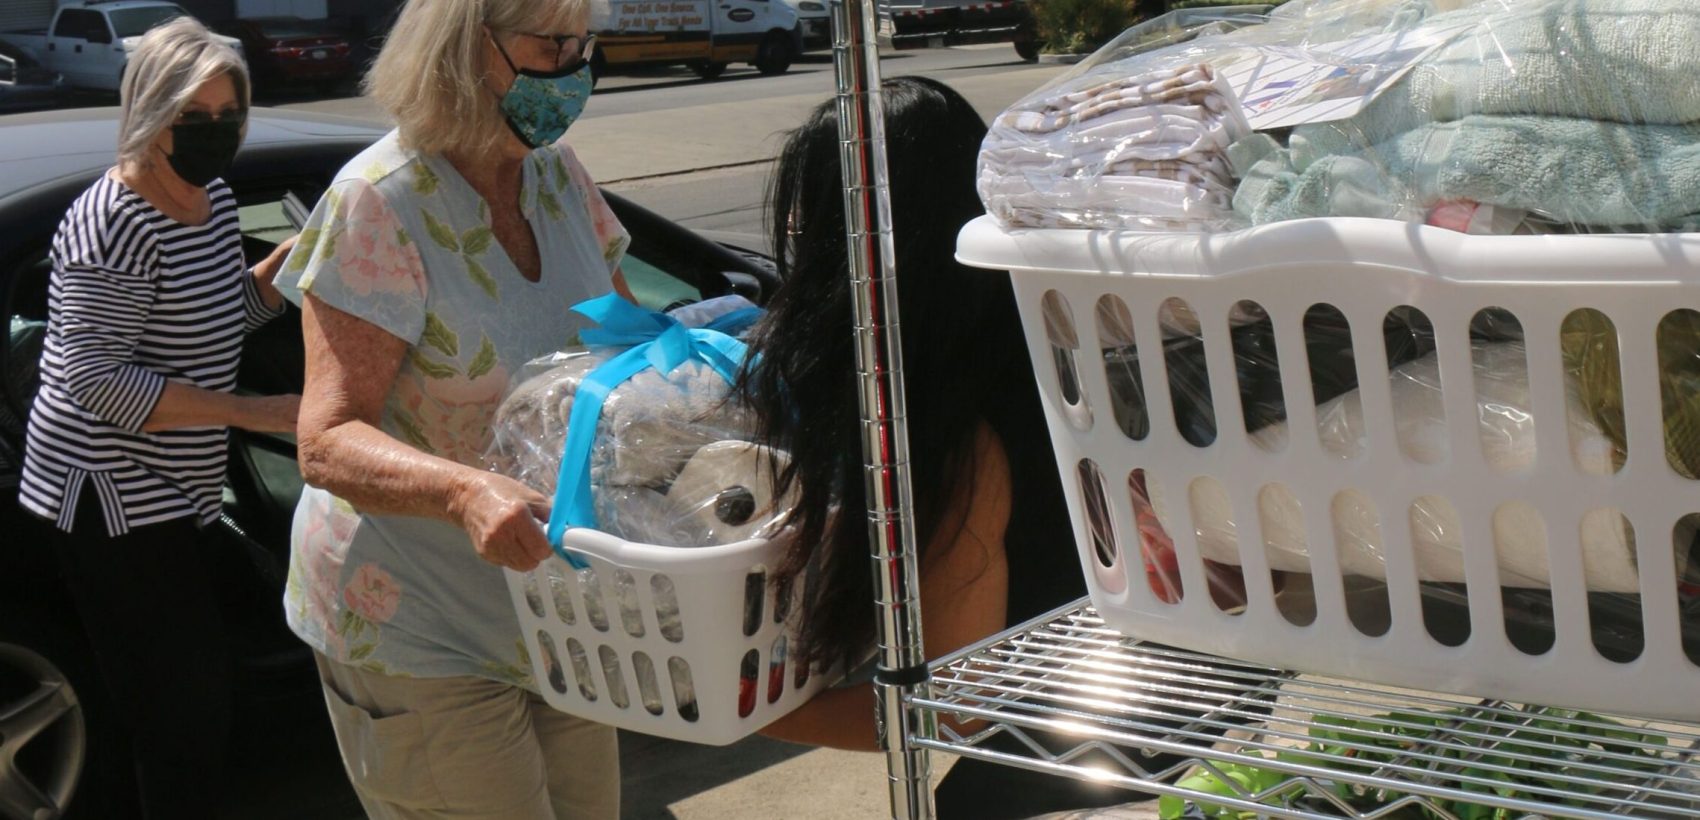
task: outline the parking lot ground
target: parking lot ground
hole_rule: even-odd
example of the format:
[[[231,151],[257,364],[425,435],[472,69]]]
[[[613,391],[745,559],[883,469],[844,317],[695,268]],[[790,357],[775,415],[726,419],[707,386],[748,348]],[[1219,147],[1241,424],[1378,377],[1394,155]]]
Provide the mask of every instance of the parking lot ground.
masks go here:
[[[890,817],[885,758],[882,754],[808,748],[755,736],[726,747],[709,747],[629,734],[621,734],[625,806],[622,813],[627,820],[747,820],[751,818],[807,818],[811,820],[867,820]],[[1157,804],[1154,798],[1119,808],[1114,820],[1157,820]],[[932,782],[936,785],[956,759],[951,754],[932,754]]]

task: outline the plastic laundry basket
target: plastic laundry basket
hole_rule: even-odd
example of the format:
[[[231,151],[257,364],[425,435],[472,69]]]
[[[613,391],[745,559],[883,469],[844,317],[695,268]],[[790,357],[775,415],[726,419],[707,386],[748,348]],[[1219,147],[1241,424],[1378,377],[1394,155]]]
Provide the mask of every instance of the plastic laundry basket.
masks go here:
[[[1111,625],[1139,638],[1302,671],[1456,693],[1665,718],[1700,718],[1700,660],[1684,649],[1685,632],[1697,629],[1678,609],[1696,590],[1679,586],[1678,566],[1700,514],[1700,486],[1667,462],[1656,332],[1673,311],[1700,310],[1700,235],[1474,236],[1390,221],[1345,219],[1295,221],[1217,235],[1058,230],[1006,230],[981,217],[959,235],[958,258],[969,265],[1010,271],[1044,401],[1092,601]],[[1571,457],[1559,328],[1579,308],[1602,312],[1617,329],[1628,456],[1615,474],[1586,474]],[[1537,455],[1533,469],[1500,473],[1483,457],[1472,378],[1471,322],[1486,308],[1504,309],[1522,326]],[[1425,464],[1406,455],[1398,443],[1381,330],[1391,310],[1419,309],[1432,324],[1443,395],[1446,456]],[[1621,514],[1632,529],[1643,645],[1633,658],[1603,656],[1591,630],[1593,598],[1585,588],[1579,521],[1602,510]],[[1305,319],[1321,303],[1348,319],[1368,443],[1347,459],[1320,445],[1309,371]],[[1516,641],[1506,619],[1492,522],[1507,505],[1527,505],[1544,524],[1550,571],[1550,645],[1533,649]],[[1284,447],[1271,453],[1245,431],[1229,316],[1243,300],[1257,303],[1272,323],[1290,434]],[[1422,498],[1442,499],[1456,510],[1463,535],[1463,640],[1438,638],[1411,552],[1409,510]],[[1197,315],[1217,430],[1213,441],[1189,443],[1176,423],[1158,318],[1179,299]],[[1370,499],[1379,518],[1385,557],[1384,622],[1368,625],[1354,615],[1353,579],[1344,575],[1330,506],[1348,489]],[[1243,605],[1224,605],[1210,594],[1193,520],[1198,489],[1208,486],[1234,510],[1245,590]],[[1167,602],[1145,582],[1133,491],[1137,481],[1162,485],[1183,593]],[[1310,564],[1309,577],[1271,576],[1257,494],[1282,485],[1300,505]],[[1113,389],[1103,362],[1115,349],[1136,351],[1149,427],[1137,441],[1114,418]],[[1106,305],[1128,311],[1138,345],[1094,336],[1095,315]],[[1282,609],[1282,600],[1300,580],[1314,588],[1314,611],[1301,615]],[[1074,326],[1056,327],[1058,311]]]
[[[556,555],[529,573],[505,572],[536,677],[546,701],[556,709],[619,728],[691,742],[724,746],[752,733],[805,702],[828,681],[789,659],[791,616],[803,590],[782,588],[769,580],[783,554],[784,542],[757,539],[723,546],[678,548],[637,544],[589,529],[571,529],[563,536],[563,546],[587,557],[589,568],[577,571]]]

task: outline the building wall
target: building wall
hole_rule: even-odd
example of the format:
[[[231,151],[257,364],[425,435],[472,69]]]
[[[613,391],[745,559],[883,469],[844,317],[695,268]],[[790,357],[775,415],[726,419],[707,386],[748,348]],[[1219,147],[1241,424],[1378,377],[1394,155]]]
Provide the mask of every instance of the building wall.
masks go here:
[[[0,0],[0,31],[44,28],[48,26],[56,8],[54,0]]]
[[[235,17],[234,0],[174,0],[194,17],[209,25],[225,22]]]

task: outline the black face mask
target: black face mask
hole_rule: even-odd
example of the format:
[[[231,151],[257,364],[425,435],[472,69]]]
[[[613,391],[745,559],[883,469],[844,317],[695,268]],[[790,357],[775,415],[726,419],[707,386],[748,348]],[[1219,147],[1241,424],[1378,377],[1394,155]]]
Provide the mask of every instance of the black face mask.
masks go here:
[[[167,156],[170,167],[184,181],[196,187],[205,187],[228,171],[241,143],[243,122],[239,119],[172,125],[173,152]]]

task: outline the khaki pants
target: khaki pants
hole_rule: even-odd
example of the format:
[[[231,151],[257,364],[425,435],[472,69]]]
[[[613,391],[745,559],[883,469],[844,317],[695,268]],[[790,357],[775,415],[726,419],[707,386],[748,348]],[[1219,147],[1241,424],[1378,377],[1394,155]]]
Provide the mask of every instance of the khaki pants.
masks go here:
[[[375,820],[612,820],[619,817],[619,764],[616,730],[553,710],[537,695],[503,683],[475,677],[405,678],[371,672],[316,656],[326,700],[348,775],[368,815]]]

